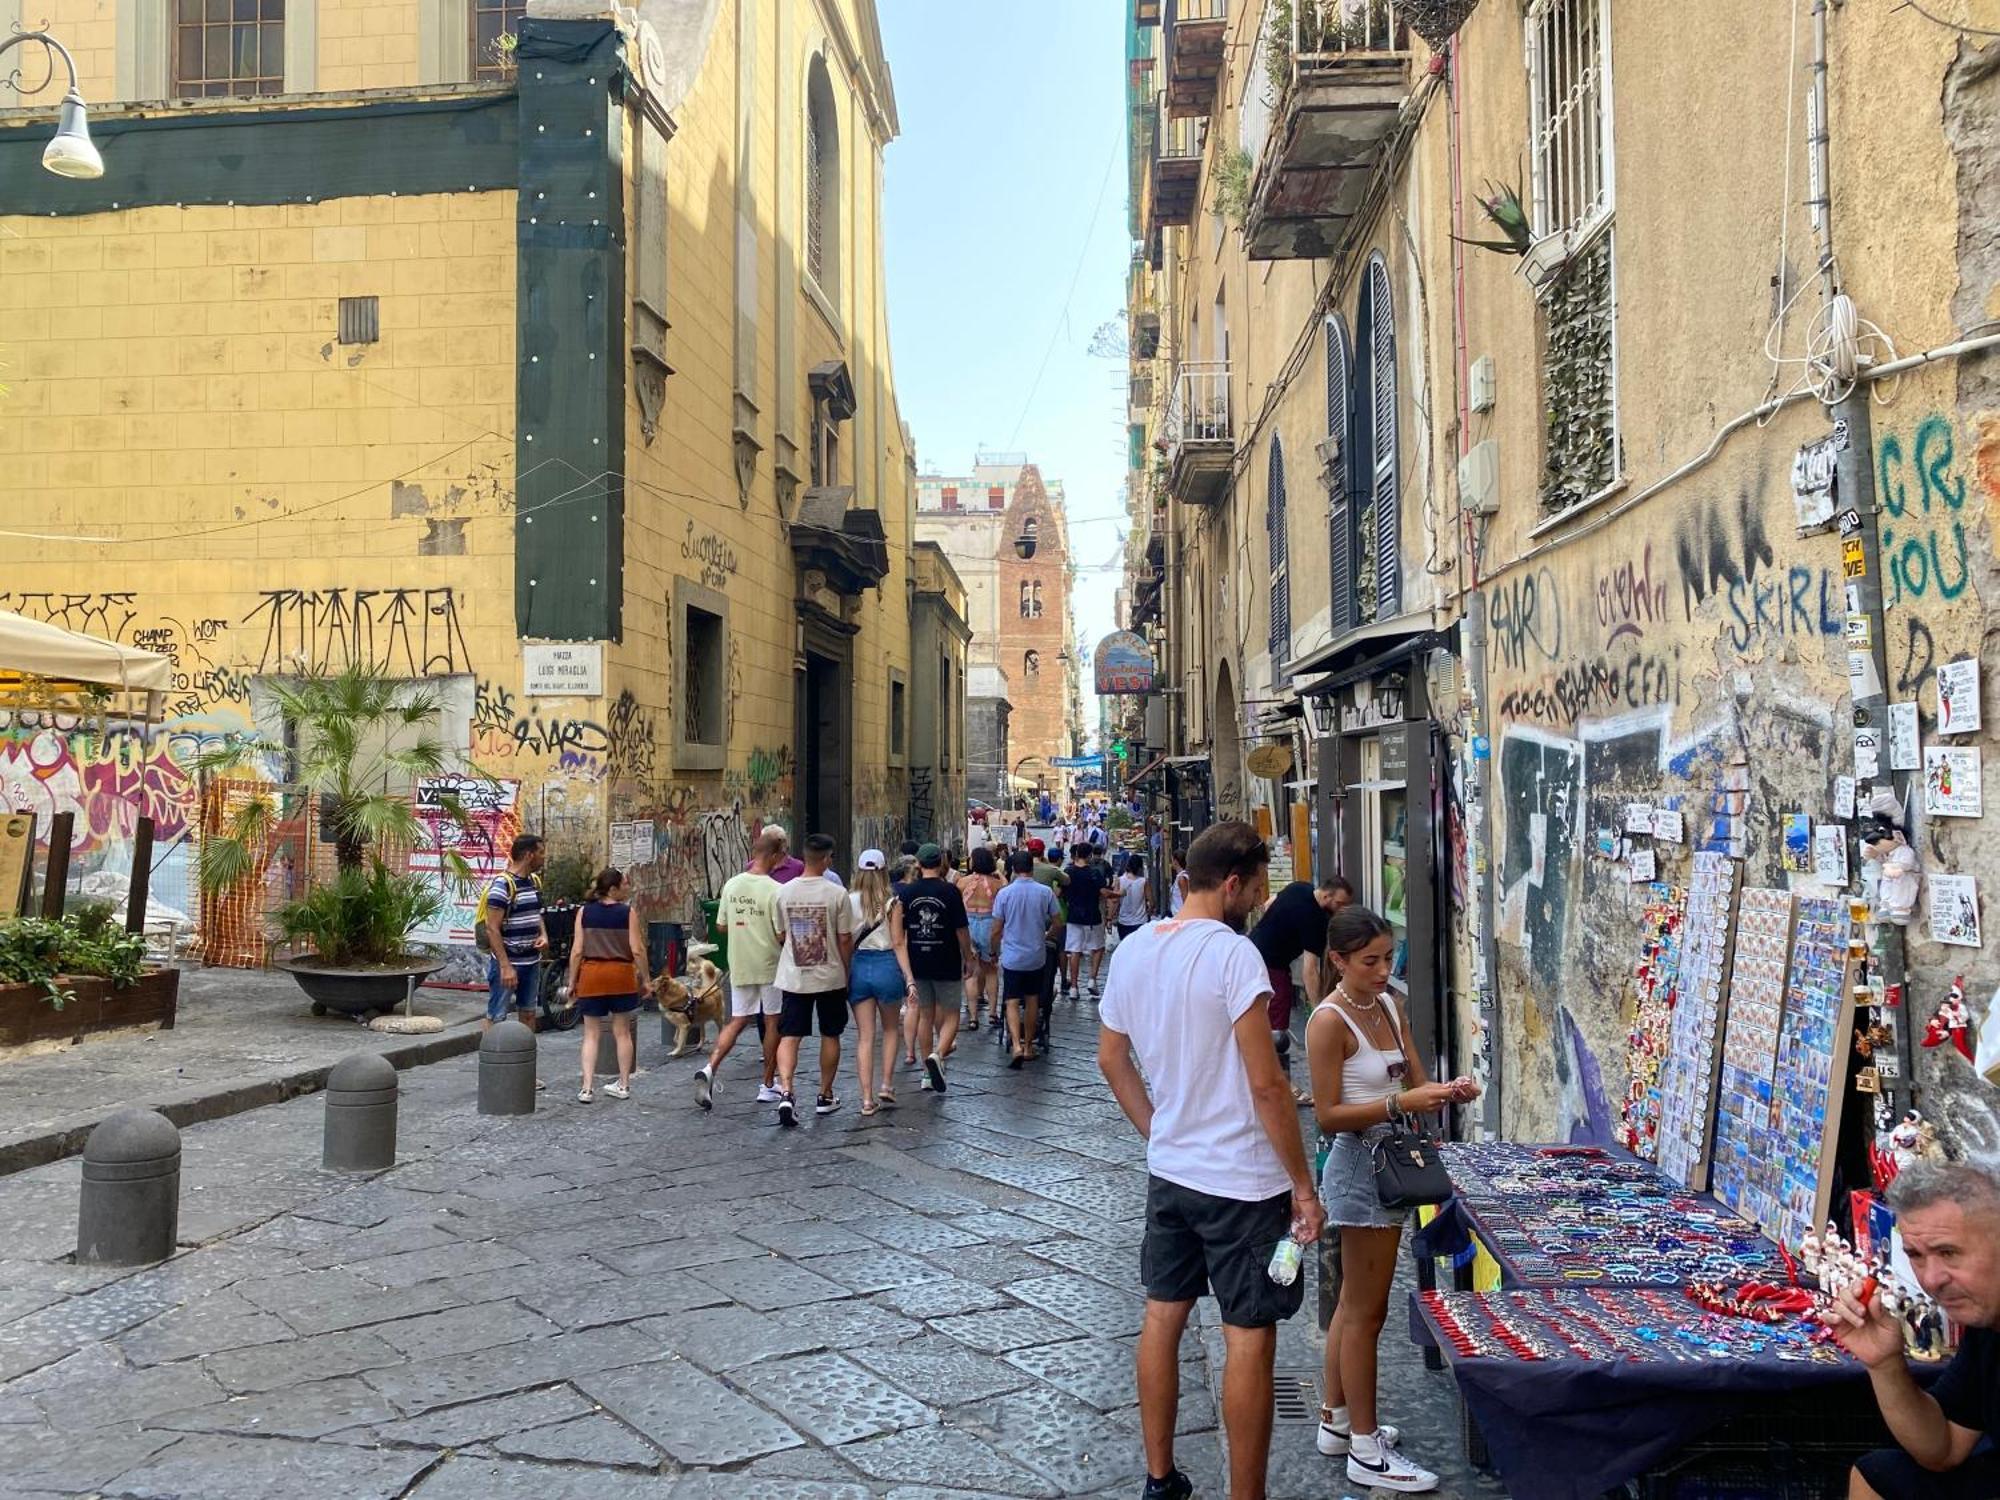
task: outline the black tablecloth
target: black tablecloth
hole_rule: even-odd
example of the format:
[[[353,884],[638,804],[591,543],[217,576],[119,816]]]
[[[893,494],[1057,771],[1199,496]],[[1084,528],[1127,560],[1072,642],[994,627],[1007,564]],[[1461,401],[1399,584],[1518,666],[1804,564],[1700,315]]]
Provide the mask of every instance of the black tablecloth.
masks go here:
[[[1864,1368],[1852,1361],[1836,1365],[1794,1362],[1770,1356],[1692,1361],[1603,1361],[1575,1357],[1534,1361],[1461,1355],[1437,1328],[1417,1294],[1409,1301],[1412,1340],[1442,1348],[1464,1401],[1513,1500],[1598,1500],[1606,1491],[1640,1476],[1761,1396],[1792,1395],[1804,1390],[1845,1388],[1851,1396],[1868,1380]]]

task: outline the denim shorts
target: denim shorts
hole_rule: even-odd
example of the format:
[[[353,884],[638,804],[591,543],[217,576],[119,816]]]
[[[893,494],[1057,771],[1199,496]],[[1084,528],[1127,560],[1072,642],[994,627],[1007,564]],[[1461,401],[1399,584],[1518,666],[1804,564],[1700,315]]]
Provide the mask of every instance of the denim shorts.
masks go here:
[[[854,954],[849,977],[850,1002],[854,1004],[871,1001],[900,1006],[907,994],[907,984],[895,954],[885,950],[860,950]]]
[[[1321,1193],[1329,1225],[1365,1228],[1401,1228],[1408,1215],[1408,1210],[1385,1208],[1380,1202],[1375,1183],[1371,1148],[1374,1140],[1388,1133],[1387,1124],[1372,1127],[1363,1135],[1343,1131],[1334,1137],[1322,1174]]]
[[[976,957],[981,963],[991,964],[997,961],[992,939],[994,919],[991,913],[981,914],[969,914],[968,919],[969,934]]]
[[[538,960],[514,961],[513,966],[517,976],[517,987],[510,992],[501,983],[498,957],[490,957],[488,969],[489,993],[487,1013],[488,1019],[495,1022],[508,1019],[514,1011],[532,1011],[536,1008],[540,977],[540,964]]]

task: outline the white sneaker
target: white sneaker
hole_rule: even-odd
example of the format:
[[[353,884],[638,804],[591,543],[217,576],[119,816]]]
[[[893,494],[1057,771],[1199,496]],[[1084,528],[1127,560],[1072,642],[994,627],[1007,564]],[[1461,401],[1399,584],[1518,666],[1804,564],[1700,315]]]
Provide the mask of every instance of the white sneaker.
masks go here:
[[[1351,1450],[1346,1461],[1347,1478],[1351,1483],[1404,1493],[1425,1493],[1435,1490],[1438,1480],[1436,1475],[1412,1462],[1395,1449],[1378,1443],[1375,1448],[1379,1457],[1366,1459]]]
[[[700,1108],[705,1112],[712,1110],[714,1084],[713,1077],[709,1068],[705,1066],[694,1075],[694,1084],[696,1100]]]
[[[628,1100],[630,1096],[629,1088],[617,1082],[613,1081],[604,1086],[604,1092],[610,1097],[617,1100]]]
[[[763,1103],[775,1103],[784,1097],[783,1092],[773,1085],[761,1085],[756,1102]]]
[[[1320,1422],[1316,1442],[1318,1451],[1323,1455],[1331,1457],[1340,1457],[1348,1454],[1351,1447],[1351,1431],[1328,1422]],[[1395,1426],[1384,1424],[1378,1428],[1377,1437],[1379,1443],[1386,1448],[1394,1448],[1399,1444],[1400,1432]]]

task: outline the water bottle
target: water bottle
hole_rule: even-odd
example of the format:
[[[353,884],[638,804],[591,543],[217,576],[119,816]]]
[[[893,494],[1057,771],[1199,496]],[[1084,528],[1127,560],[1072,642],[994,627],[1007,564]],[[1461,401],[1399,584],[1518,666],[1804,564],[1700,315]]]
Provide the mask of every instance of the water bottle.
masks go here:
[[[1278,1242],[1267,1268],[1267,1273],[1273,1282],[1282,1286],[1289,1286],[1296,1281],[1300,1273],[1303,1256],[1302,1247],[1294,1237],[1289,1234]]]

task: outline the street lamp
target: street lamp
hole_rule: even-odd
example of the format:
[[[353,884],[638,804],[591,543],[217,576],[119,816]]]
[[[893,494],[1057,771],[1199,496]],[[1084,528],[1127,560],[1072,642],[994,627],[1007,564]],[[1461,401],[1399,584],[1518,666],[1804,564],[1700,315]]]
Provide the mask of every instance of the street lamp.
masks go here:
[[[43,152],[42,165],[53,174],[74,179],[97,179],[104,173],[102,158],[89,137],[85,103],[79,91],[76,66],[66,47],[46,31],[21,32],[0,42],[0,55],[23,42],[39,42],[51,58],[60,57],[68,73],[69,86],[60,108],[57,131]],[[10,74],[10,81],[19,93],[37,93],[47,82],[33,90],[21,90],[19,69]],[[53,77],[52,59],[49,76]]]

